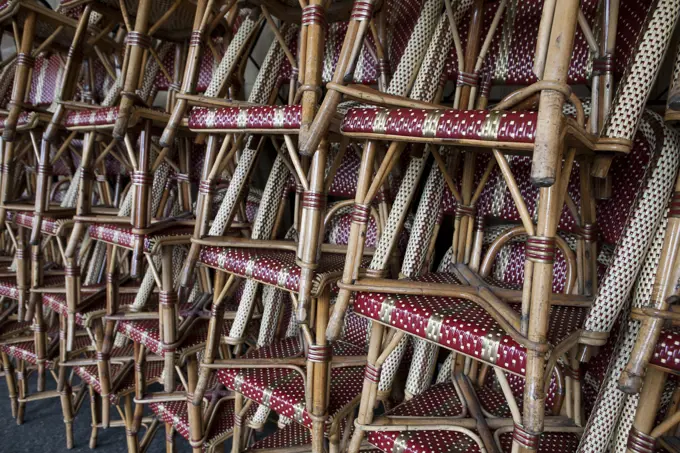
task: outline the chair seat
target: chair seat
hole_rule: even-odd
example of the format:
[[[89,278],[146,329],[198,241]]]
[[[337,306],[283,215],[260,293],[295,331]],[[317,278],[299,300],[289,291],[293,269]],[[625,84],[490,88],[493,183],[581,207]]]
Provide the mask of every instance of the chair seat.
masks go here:
[[[274,131],[279,130],[289,133],[293,130],[299,129],[301,121],[301,113],[302,109],[300,105],[290,105],[281,106],[263,105],[261,106],[235,107],[212,108],[198,107],[191,110],[189,117],[189,128],[193,130],[241,130],[248,129]]]
[[[89,232],[91,238],[97,240],[130,249],[133,248],[137,235],[133,233],[133,227],[125,225],[104,223],[90,225]],[[148,253],[152,251],[159,241],[171,237],[180,241],[184,240],[188,243],[193,233],[193,227],[169,227],[149,234],[139,235],[144,242],[144,251]]]
[[[265,284],[276,286],[282,289],[295,292],[299,291],[301,268],[296,262],[296,253],[291,251],[241,248],[211,247],[204,247],[201,251],[200,262],[208,266],[247,278],[251,278]],[[345,254],[322,254],[317,267],[313,284],[312,292],[316,294],[320,293],[324,286],[332,280],[341,277],[345,262]],[[370,262],[369,258],[363,258],[361,267],[367,267]]]
[[[118,117],[118,106],[85,110],[75,110],[68,113],[64,121],[64,127],[71,129],[109,129],[113,127]],[[138,107],[134,107],[130,116],[128,127],[133,127],[141,119],[149,119],[160,125],[167,122],[169,115],[161,110],[150,108]]]
[[[307,445],[311,445],[312,440],[311,431],[307,428],[297,423],[290,423],[282,428],[254,443],[245,451],[254,451],[269,450],[276,451],[282,449],[299,446]]]
[[[471,437],[464,433],[452,431],[426,431],[382,431],[370,432],[368,435],[368,442],[377,447],[384,452],[389,452],[398,451],[402,453],[438,453],[442,452],[453,453],[462,453],[481,452],[479,446]]]
[[[119,382],[115,389],[109,394],[109,398],[112,404],[118,404],[120,398],[135,391],[134,367],[129,367],[116,363],[110,363],[110,368],[111,382]],[[91,385],[97,393],[102,394],[101,383],[97,365],[91,365],[87,366],[80,366],[74,367],[74,372],[89,385]],[[163,370],[163,362],[157,361],[146,362],[145,370],[145,381],[147,385],[160,381]],[[116,357],[133,357],[133,345],[112,349],[111,358],[115,360]],[[96,355],[92,352],[87,355],[93,359]],[[125,373],[124,377],[119,376],[121,372]]]
[[[89,304],[83,309],[76,310],[75,320],[78,325],[87,327],[95,316],[103,316],[106,312],[106,298],[105,294],[101,294],[96,301]],[[42,300],[43,306],[47,307],[51,310],[63,316],[68,316],[68,308],[66,300],[66,295],[61,293],[42,293]],[[121,307],[131,305],[135,299],[135,294],[125,293],[120,295],[119,303]],[[89,294],[83,291],[81,298],[86,298]],[[96,287],[101,289],[101,286]],[[87,286],[82,288],[88,288]]]
[[[500,367],[520,375],[525,375],[526,349],[509,336],[486,311],[473,302],[464,299],[407,295],[398,295],[362,292],[357,294],[355,304],[356,313],[419,337],[435,342],[447,348]],[[575,307],[553,306],[551,310],[550,323],[548,329],[548,340],[550,344],[555,345],[582,326],[588,309]],[[422,282],[456,284],[461,284],[452,273],[429,273],[413,280]],[[511,304],[512,308],[520,311],[520,304]]]
[[[219,443],[229,436],[233,433],[234,423],[234,399],[221,399],[215,411],[216,417],[213,421],[203,446],[204,451],[215,444]],[[190,439],[190,428],[188,416],[187,401],[170,401],[172,402],[151,403],[150,406],[153,412],[160,417],[166,423],[170,423],[181,436],[188,440]],[[258,406],[254,403],[243,418],[247,419],[256,411]]]
[[[37,123],[39,119],[39,115],[35,112],[23,110],[19,115],[17,119],[17,124],[16,126],[17,130],[26,130],[34,127]],[[7,117],[6,115],[0,115],[0,130],[4,130],[4,124]]]
[[[662,330],[653,353],[650,364],[660,367],[673,372],[680,373],[680,326],[674,326]]]
[[[118,323],[117,330],[124,335],[134,341],[143,345],[150,351],[160,356],[165,356],[165,350],[160,335],[159,320],[144,320],[142,321],[122,321]],[[208,320],[199,318],[181,342],[180,346],[175,349],[181,360],[184,355],[201,351],[207,339],[208,331]],[[225,320],[222,324],[222,335],[228,337],[232,322]],[[184,308],[188,308],[186,306],[180,307],[180,311]]]
[[[573,433],[561,432],[545,432],[541,434],[538,447],[535,453],[572,453],[578,451],[579,441],[579,437]],[[513,436],[512,432],[505,432],[498,436],[500,444],[501,450],[508,453],[512,452],[512,440]]]
[[[0,339],[7,339],[27,331],[29,331],[34,322],[30,321],[22,321],[12,320],[0,325]]]
[[[51,217],[42,217],[41,226],[41,231],[43,234],[56,235],[63,232],[63,227],[72,223],[72,219],[59,219]],[[34,213],[29,211],[16,212],[10,211],[7,217],[17,225],[28,228],[33,228],[34,217]]]
[[[19,295],[19,291],[17,285],[16,279],[12,277],[5,277],[0,279],[0,296],[7,297],[13,299],[18,299]],[[49,276],[44,278],[43,286],[64,286],[64,282],[65,280],[64,276]]]
[[[537,119],[537,112],[531,111],[456,110],[452,109],[432,110],[401,108],[388,109],[366,108],[354,108],[348,110],[341,127],[341,132],[353,135],[377,134],[408,138],[430,138],[450,140],[469,140],[520,143],[531,144],[535,141]]]
[[[37,355],[34,341],[30,341],[0,345],[0,349],[8,355],[17,359],[25,361],[33,365],[37,365]],[[73,353],[84,352],[91,346],[91,341],[88,335],[77,335],[75,338]],[[55,364],[53,360],[57,357],[48,356],[46,362],[47,368],[53,368]],[[52,331],[47,334],[52,342],[57,340],[58,331]],[[56,355],[58,351],[56,347],[52,353]]]
[[[258,369],[222,369],[217,372],[218,380],[228,388],[238,392],[260,404],[311,429],[312,420],[305,406],[305,385],[302,377],[298,372],[284,368],[262,368]],[[327,428],[332,423],[335,415],[353,401],[362,391],[364,367],[332,368],[330,379],[330,397],[326,422]],[[297,337],[291,337],[246,353],[243,358],[260,359],[302,357],[303,353],[300,341]],[[332,347],[334,356],[359,356],[365,354],[364,349],[343,341],[336,341]]]
[[[494,417],[501,418],[511,418],[512,414],[506,398],[502,390],[494,372],[490,371],[483,385],[475,388],[475,392],[482,408],[486,413]],[[558,386],[563,380],[561,378],[559,383],[554,374],[553,374],[549,388],[546,394],[545,405],[545,411],[546,415],[558,415],[557,413],[561,408],[565,389]],[[523,413],[523,398],[525,386],[525,377],[510,373],[505,373],[507,380],[521,413]]]

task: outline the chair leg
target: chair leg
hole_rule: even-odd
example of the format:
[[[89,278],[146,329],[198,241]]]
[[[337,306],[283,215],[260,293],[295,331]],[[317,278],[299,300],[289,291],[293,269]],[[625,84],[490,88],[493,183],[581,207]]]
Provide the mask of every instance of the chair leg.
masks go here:
[[[241,449],[240,445],[241,437],[241,428],[242,428],[240,423],[235,423],[233,431],[232,440],[232,448],[231,453],[239,453]],[[244,398],[242,394],[237,392],[234,399],[234,413],[236,414],[240,413],[243,407]]]
[[[2,361],[3,368],[5,375],[5,379],[8,389],[8,394],[10,402],[11,408],[12,417],[15,418],[17,417],[18,404],[17,397],[17,388],[16,377],[14,367],[8,355],[4,352],[0,352],[0,357]]]
[[[630,445],[636,446],[651,443],[653,449],[656,440],[649,435],[652,431],[659,407],[667,376],[663,371],[650,367],[645,376],[633,425],[629,433],[628,442],[627,453],[633,453],[638,450],[631,449]]]
[[[91,415],[92,421],[91,428],[92,426],[91,432],[89,446],[92,449],[96,448],[97,443],[98,431],[99,418],[98,405],[98,396],[94,390],[92,386],[88,386],[90,401]]]
[[[378,380],[380,375],[374,366],[380,354],[384,330],[384,325],[373,321],[368,352],[366,372],[362,389],[360,406],[357,418],[358,423],[363,424],[367,424],[371,422],[373,418],[373,410],[377,397]],[[353,435],[348,448],[348,453],[358,453],[365,433],[360,429],[356,429]],[[368,372],[370,370],[376,372]]]
[[[172,423],[165,423],[165,429],[166,433],[165,437],[166,453],[175,453],[174,434],[174,429]]]
[[[66,367],[59,367],[57,389],[60,395],[60,399],[62,407],[63,418],[65,426],[67,444],[67,448],[69,449],[73,448],[74,443],[73,438],[73,407],[72,390],[67,378]]]
[[[28,393],[28,386],[26,372],[26,362],[22,360],[19,361],[17,376],[18,378],[18,395],[19,401],[16,421],[18,425],[23,425],[26,404],[25,399]]]
[[[200,404],[194,404],[194,401],[188,401],[188,415],[190,427],[190,443],[194,453],[202,453],[202,446],[201,439],[203,438],[202,407]],[[195,392],[198,380],[198,362],[196,356],[192,355],[188,360],[187,365],[187,378],[188,390],[191,395]]]
[[[132,395],[129,394],[125,396],[124,403],[124,410],[125,424],[127,443],[128,449],[128,453],[137,453],[139,449],[139,443],[137,433],[134,429],[134,423],[135,409],[133,406]]]
[[[140,452],[145,453],[150,445],[160,425],[160,422],[158,418],[155,418],[147,429],[140,443]]]

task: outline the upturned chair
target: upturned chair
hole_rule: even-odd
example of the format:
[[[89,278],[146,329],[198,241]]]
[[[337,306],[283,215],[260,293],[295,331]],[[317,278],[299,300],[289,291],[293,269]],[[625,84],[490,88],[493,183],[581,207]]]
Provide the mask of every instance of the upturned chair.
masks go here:
[[[248,142],[243,134],[256,133],[271,136],[283,136],[286,145],[280,149],[290,154],[290,163],[296,170],[295,177],[304,192],[309,192],[310,202],[300,201],[301,208],[296,217],[300,225],[300,244],[308,243],[304,251],[299,251],[302,270],[300,298],[300,311],[308,305],[312,283],[316,246],[305,238],[318,236],[318,229],[312,228],[312,224],[318,225],[322,217],[310,213],[322,198],[323,175],[317,174],[319,180],[312,183],[304,168],[324,169],[328,153],[326,145],[321,155],[326,156],[317,164],[298,157],[293,136],[306,129],[315,114],[321,91],[320,84],[323,76],[332,72],[335,64],[346,67],[351,59],[366,62],[356,80],[377,81],[375,60],[367,50],[361,51],[361,47],[353,48],[353,54],[338,55],[336,45],[344,34],[346,40],[353,42],[358,34],[365,34],[373,11],[370,4],[361,4],[353,11],[350,22],[334,22],[327,25],[325,6],[320,3],[312,3],[305,7],[297,39],[292,35],[287,39],[276,25],[266,6],[262,12],[267,21],[275,30],[275,37],[284,50],[288,64],[294,69],[290,81],[287,105],[270,106],[268,99],[254,99],[254,105],[222,100],[219,85],[209,92],[211,98],[204,97],[197,99],[187,95],[187,105],[194,106],[189,115],[189,128],[195,132],[212,136],[226,135],[228,140]],[[258,142],[253,142],[248,152],[241,156],[235,173],[238,177],[229,184],[237,200],[252,170],[257,154],[255,148]],[[196,263],[200,254],[200,243],[193,242],[182,278],[182,291],[186,292]],[[223,223],[221,219],[209,232],[205,221],[197,223],[196,240],[204,236],[220,236]],[[229,220],[234,214],[234,210],[224,205],[219,218]],[[230,153],[220,153],[212,168],[218,169]],[[297,47],[297,61],[294,55],[293,44],[296,40],[300,43]],[[295,27],[295,22],[287,24],[285,14],[282,19],[287,27]],[[324,45],[324,35],[333,40]],[[170,137],[172,133],[172,126],[164,133]],[[342,15],[336,15],[333,20],[341,19]],[[206,179],[205,184],[209,188],[210,181]],[[297,33],[294,28],[287,33]],[[377,46],[382,54],[381,44]]]
[[[80,72],[72,64],[72,56],[66,57],[60,53],[59,31],[66,26],[62,23],[49,38],[36,49],[38,55],[28,76],[30,83],[25,89],[25,101],[17,102],[18,94],[23,89],[16,83],[22,69],[18,66],[14,72],[12,65],[5,67],[3,82],[4,89],[14,81],[13,97],[10,101],[11,108],[18,114],[18,120],[14,125],[21,136],[14,136],[15,142],[3,142],[2,189],[0,213],[5,230],[17,247],[16,259],[11,275],[6,275],[1,284],[3,294],[17,300],[15,321],[4,322],[0,330],[5,344],[13,344],[3,354],[3,360],[10,370],[6,375],[13,412],[17,414],[17,422],[22,423],[26,402],[60,395],[62,385],[57,392],[45,392],[45,375],[48,367],[55,365],[56,341],[53,318],[45,319],[38,300],[40,294],[28,293],[46,285],[63,285],[63,272],[59,268],[63,264],[57,247],[70,231],[72,209],[60,207],[58,201],[59,187],[68,184],[71,151],[65,148],[58,150],[47,147],[38,148],[39,137],[59,99],[63,80],[69,77],[70,72]],[[20,382],[18,411],[14,376],[8,356],[16,358],[21,375],[30,368],[35,367],[38,376],[37,393],[27,396],[27,381]],[[87,22],[79,21],[72,41],[72,49],[82,48],[83,41],[88,37]],[[92,45],[113,48],[113,41],[101,36],[91,41]],[[53,19],[61,16],[50,13],[45,16]],[[29,336],[34,336],[34,342],[28,341]],[[52,173],[62,180],[53,179]],[[80,392],[77,401],[83,400]],[[52,172],[53,163],[57,168]]]
[[[106,245],[107,280],[106,315],[103,330],[95,331],[102,398],[102,425],[107,426],[109,418],[108,397],[112,381],[106,375],[111,373],[112,351],[125,345],[124,336],[134,341],[135,387],[135,415],[141,411],[147,402],[162,403],[165,397],[176,398],[176,376],[182,376],[181,367],[195,368],[196,352],[203,348],[207,328],[206,313],[210,299],[207,287],[196,286],[192,294],[179,304],[175,294],[173,274],[180,269],[182,244],[187,244],[192,230],[194,209],[190,184],[195,182],[202,161],[208,158],[203,147],[192,145],[188,138],[178,136],[172,148],[155,148],[157,154],[149,162],[153,162],[153,180],[149,187],[150,198],[147,210],[140,202],[139,193],[129,192],[121,206],[118,218],[107,216],[81,216],[76,219],[90,224],[89,235],[98,242]],[[257,24],[245,10],[236,18],[235,33],[224,53],[223,60],[248,54]],[[126,278],[118,269],[118,263],[128,261],[126,255],[132,250],[134,262],[137,244],[140,239],[148,265],[142,279],[126,288],[124,284]],[[93,115],[85,115],[81,123],[75,113],[66,118],[67,127],[92,133],[101,126]],[[167,410],[159,410],[159,416],[166,418],[166,438],[171,446],[173,432],[188,433],[182,426],[181,414],[167,415]],[[230,430],[228,417],[220,415],[216,423],[219,429],[209,440],[218,445],[228,437]],[[130,226],[129,212],[146,215],[153,218],[150,228],[143,231]],[[152,65],[144,87],[153,87],[151,92],[177,86],[160,83]],[[148,123],[140,135],[141,151],[153,152],[151,140],[152,129]],[[203,65],[199,88],[206,89],[214,66],[210,57]],[[146,384],[155,378],[163,384],[164,390],[160,395],[146,393]],[[105,129],[114,127],[115,116],[103,121]],[[139,429],[139,417],[135,416],[132,440]],[[181,74],[178,58],[173,61],[174,74]],[[234,224],[242,228],[248,225],[239,218]],[[129,291],[137,293],[134,297],[122,300]],[[215,398],[214,403],[222,409],[223,405]],[[137,444],[129,443],[129,449],[137,448]],[[162,377],[153,374],[160,368]]]
[[[558,331],[550,328],[549,305],[579,306],[580,296],[566,295],[562,298],[552,294],[553,261],[559,242],[554,239],[575,154],[578,148],[580,166],[586,167],[585,174],[605,175],[611,163],[611,156],[594,160],[594,153],[604,150],[629,153],[637,121],[622,113],[634,104],[634,112],[641,112],[651,85],[634,94],[629,89],[634,70],[648,71],[653,81],[668,40],[657,42],[652,52],[654,64],[642,68],[641,58],[622,56],[629,65],[611,113],[607,113],[606,103],[596,102],[595,113],[604,105],[607,121],[599,137],[586,131],[583,108],[569,89],[559,95],[542,90],[553,77],[565,84],[568,80],[567,65],[572,45],[558,57],[554,50],[548,50],[544,73],[542,61],[548,36],[575,36],[578,6],[560,2],[555,10],[543,9],[543,19],[555,13],[560,19],[552,22],[552,32],[537,33],[537,71],[543,80],[508,97],[492,110],[445,110],[433,103],[429,108],[353,109],[346,114],[341,131],[352,138],[394,141],[376,173],[383,174],[403,149],[402,142],[492,148],[503,174],[511,175],[504,153],[529,153],[532,157],[531,183],[540,186],[536,226],[512,176],[508,181],[525,230],[529,233],[526,272],[533,276],[524,280],[524,292],[518,292],[515,300],[522,301],[520,314],[507,305],[515,297],[484,281],[471,267],[473,208],[467,205],[473,198],[472,172],[463,170],[463,187],[457,197],[461,219],[455,223],[454,241],[455,273],[444,285],[440,280],[402,283],[381,279],[357,280],[359,265],[350,248],[336,308],[329,326],[329,339],[335,338],[351,292],[357,292],[357,301],[365,297],[379,305],[367,304],[362,314],[401,330],[475,357],[497,366],[504,366],[502,349],[491,345],[476,354],[466,349],[465,342],[454,345],[446,331],[448,317],[437,313],[436,296],[450,296],[441,301],[451,310],[478,305],[479,313],[486,313],[527,352],[507,367],[520,366],[527,379],[522,422],[515,426],[515,440],[520,448],[535,449],[543,426],[544,389],[553,361],[546,363],[545,351],[552,350],[551,357],[573,349],[579,343],[594,347],[604,344],[611,324],[582,323],[586,318],[576,321],[576,328],[550,347],[549,336]],[[564,140],[544,142],[551,129],[543,124],[546,102],[552,96],[561,99],[568,97],[578,113],[574,123],[557,109],[549,116],[563,119]],[[421,73],[426,74],[424,86],[430,87],[439,79],[447,51],[455,40],[447,36],[435,49],[435,55],[442,55]],[[541,90],[539,111],[503,112],[505,108]],[[648,4],[649,18],[671,14],[670,26],[663,28],[665,34],[673,29],[675,17],[669,4]],[[444,161],[435,149],[429,149],[452,192],[458,192]],[[367,416],[370,420],[372,383],[367,377],[359,423]],[[378,357],[383,326],[374,323],[376,343],[369,353],[369,366],[373,368]],[[545,167],[545,147],[561,150],[559,143],[567,143],[564,155]],[[356,203],[363,207],[372,203],[372,193],[369,187],[363,194],[358,193]],[[638,20],[635,34],[651,40],[651,29]],[[361,226],[358,222],[349,241],[358,244],[356,250],[361,250]],[[593,224],[592,208],[583,204],[583,225]],[[365,90],[336,89],[366,102]],[[593,283],[595,253],[589,253],[590,268],[584,274]],[[455,13],[448,5],[451,33],[457,35]],[[403,313],[394,306],[403,300],[418,300],[413,305],[406,303]],[[356,451],[362,435],[358,432],[349,451]],[[633,266],[628,273],[629,287],[638,272]],[[396,99],[391,102],[396,107],[404,106],[409,99]],[[582,19],[580,23],[586,37],[592,33]],[[458,61],[463,61],[460,44],[456,44]],[[466,161],[474,163],[474,153],[466,153]],[[618,305],[609,306],[614,314],[621,308],[623,301]],[[458,102],[465,92],[461,88],[454,100]],[[591,310],[589,319],[597,319],[597,310]],[[608,23],[615,23],[619,16],[612,16]],[[574,28],[561,29],[568,21]],[[373,170],[369,168],[361,169],[364,174]],[[551,110],[557,106],[549,100]],[[374,185],[382,183],[378,177]],[[644,254],[644,246],[637,251]]]
[[[671,433],[678,420],[677,412],[670,411],[661,426],[655,427],[668,374],[677,373],[676,345],[678,341],[677,329],[674,322],[676,317],[673,309],[677,296],[678,268],[677,223],[680,180],[676,180],[673,194],[668,203],[667,220],[661,225],[650,254],[657,259],[647,273],[654,273],[646,277],[654,284],[651,294],[641,283],[633,303],[631,319],[640,322],[636,329],[637,337],[633,346],[625,351],[630,354],[628,361],[618,380],[619,390],[636,397],[629,397],[632,402],[645,401],[645,404],[637,407],[634,420],[630,417],[623,420],[624,427],[630,429],[628,450],[634,449],[636,444],[641,443],[642,448],[652,448],[659,443],[672,452],[675,448],[673,444],[674,437]],[[669,93],[668,107],[665,116],[665,120],[672,123],[676,121],[678,116],[674,108],[673,92],[677,83],[677,71],[674,71]],[[680,64],[676,55],[675,68]]]

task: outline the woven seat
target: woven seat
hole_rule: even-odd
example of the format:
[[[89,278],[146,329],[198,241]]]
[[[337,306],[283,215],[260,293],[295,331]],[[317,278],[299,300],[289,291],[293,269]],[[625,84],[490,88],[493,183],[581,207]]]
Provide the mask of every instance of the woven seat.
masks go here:
[[[118,404],[122,396],[132,393],[135,389],[135,382],[133,368],[125,366],[119,363],[115,363],[116,357],[132,357],[134,348],[131,345],[120,348],[112,348],[111,355],[112,362],[109,367],[111,375],[112,382],[119,382],[115,389],[109,394],[109,398],[112,404]],[[91,365],[87,366],[78,366],[74,367],[74,372],[85,382],[93,387],[96,392],[101,394],[102,388],[97,365]],[[161,377],[163,369],[163,363],[155,361],[147,363],[144,369],[145,375],[145,381],[147,385],[159,381]],[[125,377],[120,377],[120,372],[126,373]],[[87,355],[94,358],[94,352]]]
[[[356,294],[355,311],[359,314],[407,332],[413,335],[433,341],[445,347],[484,361],[521,375],[525,374],[526,349],[510,337],[483,308],[470,301],[462,299],[400,295],[389,295],[365,292]],[[586,317],[587,309],[572,307],[554,306],[551,311],[548,340],[553,346],[581,327]],[[454,275],[446,273],[431,273],[415,279],[415,281],[436,283],[461,284]],[[519,312],[519,304],[510,305]]]
[[[30,341],[0,345],[0,350],[17,359],[25,361],[33,365],[37,365],[37,357],[35,341]],[[76,354],[80,351],[84,352],[91,344],[90,336],[84,335],[79,335],[75,337],[74,349],[73,350]],[[46,367],[51,368],[55,366],[53,357],[49,357],[46,361]],[[56,341],[58,333],[57,331],[52,331],[48,333],[51,341]]]
[[[214,109],[206,108],[195,108],[190,112],[189,121],[189,127],[193,130],[218,130],[222,131],[246,129],[261,129],[269,132],[279,130],[289,133],[300,127],[302,109],[300,105],[280,106],[263,106],[253,107],[231,107]]]
[[[64,230],[64,226],[72,224],[71,219],[59,219],[52,217],[43,217],[41,224],[41,231],[43,234],[54,235],[61,234]],[[25,211],[23,212],[8,212],[8,219],[21,226],[32,229],[34,220],[34,212]]]
[[[478,444],[470,437],[464,433],[452,431],[372,431],[367,435],[369,443],[377,447],[382,451],[387,452],[391,452],[397,450],[404,453],[438,453],[442,452],[453,453],[481,452]]]
[[[77,324],[83,326],[89,326],[89,325],[94,316],[103,316],[106,312],[106,308],[107,300],[103,292],[97,300],[87,305],[84,309],[76,311],[75,318]],[[42,302],[44,306],[63,316],[68,316],[68,308],[65,294],[61,293],[42,293]],[[131,305],[135,299],[135,294],[124,293],[120,295],[119,303],[121,307]],[[83,299],[87,297],[89,293],[85,292],[80,295]],[[103,286],[98,286],[97,288],[103,288]],[[87,286],[83,288],[93,288]]]
[[[680,372],[680,327],[674,326],[662,330],[658,338],[653,355],[649,363],[672,372]]]
[[[301,267],[296,263],[295,252],[260,249],[206,247],[201,250],[200,262],[211,267],[256,280],[259,282],[291,291],[299,291]],[[340,277],[344,266],[345,255],[339,254],[323,254],[320,259],[316,270],[313,293],[319,293],[328,280]],[[369,260],[365,258],[364,263],[368,264]]]
[[[126,248],[132,249],[134,245],[136,237],[141,237],[144,242],[144,251],[148,253],[152,251],[154,247],[160,240],[171,237],[178,240],[186,239],[187,244],[193,232],[193,227],[172,227],[148,234],[140,235],[135,235],[131,226],[123,226],[119,224],[94,224],[89,227],[89,233],[91,238]]]
[[[20,321],[12,320],[0,325],[0,338],[4,339],[11,338],[11,337],[24,332],[29,331],[33,323],[32,321]]]
[[[122,321],[118,323],[117,330],[121,333],[135,342],[142,344],[151,352],[160,356],[164,356],[166,351],[163,347],[161,339],[158,320],[146,320],[142,321]],[[180,356],[192,353],[202,349],[207,339],[208,331],[208,320],[198,320],[193,326],[174,351]],[[221,335],[228,337],[232,322],[224,320],[222,327]],[[180,307],[180,311],[190,307],[186,306]]]
[[[70,129],[102,128],[112,128],[117,120],[119,107],[115,106],[88,110],[78,110],[69,112],[65,119],[64,126]],[[168,114],[160,110],[140,107],[134,107],[128,127],[132,127],[141,119],[148,119],[156,121],[161,125],[169,118]]]
[[[274,450],[298,446],[311,445],[312,438],[310,430],[297,423],[290,423],[283,428],[277,430],[272,434],[267,436],[251,445],[246,451]]]
[[[532,143],[535,139],[537,112],[525,111],[518,112],[512,111],[507,112],[480,110],[430,110],[399,108],[393,109],[355,108],[349,110],[343,121],[341,132],[349,134],[385,134],[396,137],[423,138],[437,138],[451,140],[497,141],[519,143]]]
[[[209,431],[202,446],[204,451],[229,437],[233,431],[234,427],[234,399],[220,400],[215,412],[216,416],[212,421]],[[171,424],[176,431],[183,437],[188,440],[190,439],[190,428],[188,414],[187,403],[183,401],[153,403],[149,404],[153,412],[160,417],[166,423]],[[253,405],[246,413],[244,417],[246,419],[253,415],[257,409],[258,405]]]
[[[312,425],[312,420],[305,406],[305,389],[303,378],[294,370],[283,368],[265,368],[261,369],[222,369],[217,372],[218,380],[228,388],[241,393],[246,397],[272,409],[279,414],[288,417],[310,429]],[[333,422],[335,414],[348,405],[361,392],[364,367],[332,368],[330,380],[330,399],[328,409],[329,416],[326,420],[327,428]],[[292,337],[247,353],[243,358],[259,359],[301,357],[303,352],[299,339]],[[348,342],[338,341],[333,344],[333,356],[359,356],[365,354],[364,349]]]
[[[24,130],[32,128],[36,125],[39,117],[35,112],[27,111],[22,111],[19,115],[17,122],[17,130]],[[4,123],[7,116],[5,115],[0,115],[0,130],[4,129]]]
[[[0,278],[0,296],[9,297],[7,298],[16,299],[19,297],[19,291],[17,286],[16,279],[11,277]],[[49,276],[44,278],[43,286],[64,286],[64,276]]]
[[[540,436],[538,448],[534,451],[538,453],[569,453],[577,451],[579,444],[579,438],[576,434],[563,432],[545,432]],[[502,451],[508,453],[512,451],[513,436],[513,432],[506,432],[499,435],[498,437]]]

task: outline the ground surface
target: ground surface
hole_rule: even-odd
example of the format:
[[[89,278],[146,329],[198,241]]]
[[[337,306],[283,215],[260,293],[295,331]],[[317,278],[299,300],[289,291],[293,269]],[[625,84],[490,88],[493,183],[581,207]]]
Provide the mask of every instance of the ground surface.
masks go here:
[[[74,421],[74,431],[75,447],[71,450],[66,449],[65,433],[60,402],[58,398],[54,398],[28,402],[23,426],[18,426],[12,417],[4,376],[0,380],[0,453],[38,452],[45,453],[86,452],[119,453],[127,452],[124,428],[111,428],[99,431],[96,450],[90,450],[89,443],[91,428],[91,416],[89,398],[88,395]],[[165,453],[164,435],[165,429],[160,427],[147,452],[152,453]],[[190,452],[189,443],[176,434],[175,441],[177,453]],[[29,382],[29,390],[35,389],[35,378],[33,375]],[[52,389],[56,387],[52,379],[48,377],[48,388]],[[112,407],[112,418],[118,418],[116,411]],[[226,451],[230,451],[230,445],[225,445]]]

